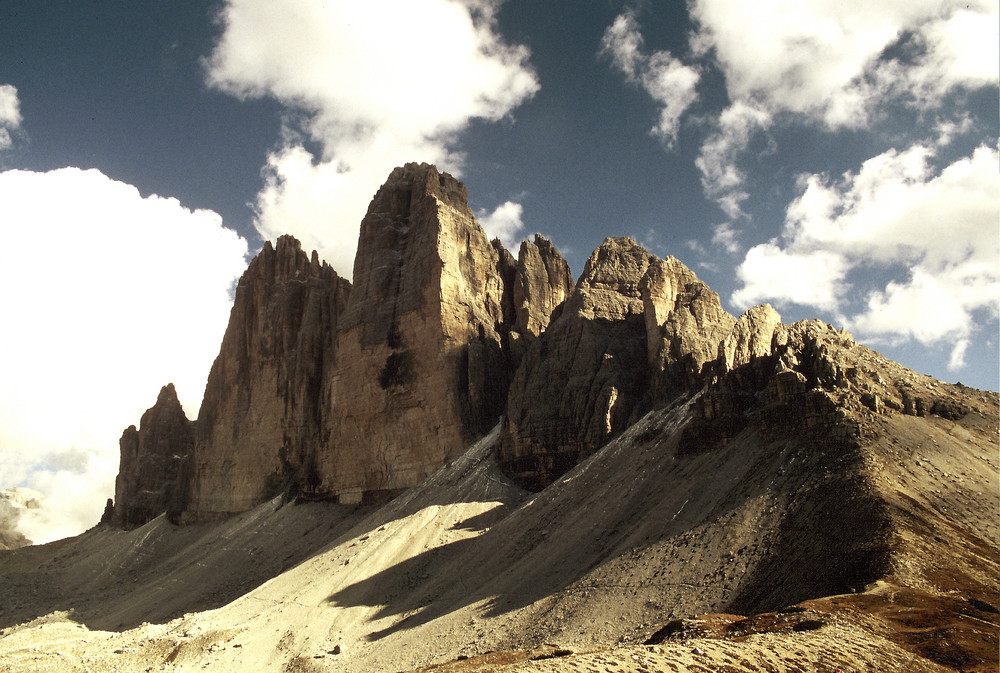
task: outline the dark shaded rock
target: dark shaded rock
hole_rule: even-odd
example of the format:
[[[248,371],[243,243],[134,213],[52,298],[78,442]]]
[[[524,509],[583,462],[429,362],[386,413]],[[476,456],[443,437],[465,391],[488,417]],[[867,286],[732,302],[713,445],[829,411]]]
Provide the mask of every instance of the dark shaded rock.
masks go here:
[[[113,498],[107,498],[106,505],[101,517],[99,524],[105,526],[114,525],[114,502]]]
[[[178,483],[184,462],[189,459],[194,447],[195,435],[195,423],[186,418],[172,383],[162,387],[155,404],[142,415],[139,427],[130,426],[124,431],[120,440],[120,469],[116,480],[113,519],[114,524],[126,528],[138,527],[165,512],[177,508],[183,484]]]
[[[199,416],[196,448],[186,473],[185,501],[180,504],[183,521],[205,520],[243,511],[285,490],[307,489],[318,481],[315,476],[314,450],[322,442],[321,427],[328,405],[324,395],[324,380],[335,363],[335,335],[350,292],[350,284],[313,253],[311,260],[292,236],[281,236],[274,247],[268,241],[240,279],[228,327],[219,354],[211,370]]]

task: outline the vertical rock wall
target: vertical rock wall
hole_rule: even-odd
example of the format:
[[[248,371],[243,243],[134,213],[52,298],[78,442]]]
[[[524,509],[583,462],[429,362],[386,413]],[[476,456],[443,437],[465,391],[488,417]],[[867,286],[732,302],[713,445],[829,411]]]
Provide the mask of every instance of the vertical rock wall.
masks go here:
[[[528,488],[540,488],[601,445],[625,426],[636,404],[644,397],[648,381],[646,331],[639,285],[654,257],[629,238],[609,238],[591,255],[576,286],[558,316],[530,347],[510,387],[502,437],[501,462],[505,470]]]
[[[706,366],[716,361],[720,344],[734,327],[735,319],[722,308],[718,294],[707,287],[690,269],[673,257],[653,260],[640,283],[646,327],[648,360],[652,373],[651,392],[657,399],[668,399],[697,387],[704,378]]]
[[[182,463],[170,509],[180,522],[209,520],[244,511],[277,494],[373,503],[414,485],[456,455],[505,415],[501,457],[505,468],[529,487],[540,488],[621,431],[640,411],[696,387],[712,368],[735,320],[722,309],[717,296],[676,259],[660,260],[628,238],[607,239],[591,256],[575,288],[565,260],[545,237],[522,243],[517,261],[496,241],[490,242],[469,209],[464,184],[426,164],[410,164],[394,170],[372,201],[362,223],[352,285],[286,235],[265,246],[240,280],[228,329],[208,380],[191,456]],[[143,453],[128,430],[122,443],[124,457]]]
[[[714,374],[721,346],[734,327],[735,319],[722,309],[718,296],[675,258],[659,259],[628,238],[609,238],[592,254],[575,289],[554,320],[530,347],[511,385],[501,441],[501,466],[528,489],[540,489],[597,449],[653,405],[666,404],[681,395],[696,391]]]
[[[327,440],[318,460],[322,474],[322,490],[342,501],[376,501],[414,484],[462,450],[499,419],[511,372],[506,335],[513,320],[501,271],[507,261],[489,241],[468,207],[464,184],[428,165],[411,164],[395,170],[374,198],[362,223],[354,274],[354,288],[340,326],[337,368],[325,383],[331,412],[324,430]]]
[[[537,233],[532,241],[522,241],[519,251],[516,276],[514,280],[513,298],[516,315],[515,329],[521,334],[531,338],[539,336],[547,328],[553,313],[569,296],[574,286],[569,266],[549,240]]]
[[[326,407],[323,386],[325,375],[335,363],[335,338],[338,322],[350,292],[350,284],[314,255],[310,259],[293,237],[281,236],[274,248],[268,241],[241,278],[220,352],[210,373],[199,416],[196,448],[188,465],[182,521],[211,519],[243,511],[288,488],[307,487],[316,480],[312,457],[321,442],[321,425]]]
[[[120,469],[116,480],[114,506],[112,519],[115,524],[125,528],[137,527],[170,509],[175,509],[181,496],[179,489],[179,477],[182,466],[192,453],[195,436],[195,423],[188,420],[178,400],[173,384],[168,384],[161,389],[155,405],[142,415],[139,427],[129,426],[120,438]]]

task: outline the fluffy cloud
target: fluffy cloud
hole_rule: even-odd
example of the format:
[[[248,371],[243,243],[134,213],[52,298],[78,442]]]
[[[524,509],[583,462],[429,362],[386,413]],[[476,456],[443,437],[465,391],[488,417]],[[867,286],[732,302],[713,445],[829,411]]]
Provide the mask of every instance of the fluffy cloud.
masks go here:
[[[733,220],[743,216],[741,205],[747,197],[737,162],[755,131],[766,130],[778,121],[814,124],[829,130],[868,127],[894,105],[907,105],[924,112],[939,110],[955,90],[997,85],[998,71],[996,55],[1000,48],[997,26],[1000,19],[996,3],[947,0],[896,0],[878,3],[810,2],[771,0],[749,4],[738,0],[694,0],[689,7],[697,28],[692,41],[701,58],[711,58],[724,75],[731,104],[718,118],[716,129],[703,146],[698,162],[705,191]]]
[[[504,247],[510,250],[515,250],[521,238],[521,232],[526,228],[522,220],[523,208],[521,204],[512,201],[508,201],[498,206],[493,212],[481,211],[477,214],[478,220],[490,239],[499,238]]]
[[[12,144],[11,131],[17,129],[21,123],[20,106],[17,89],[11,84],[0,84],[0,151],[10,148]]]
[[[634,11],[627,11],[617,17],[614,23],[606,29],[602,40],[600,53],[610,58],[613,65],[626,76],[627,81],[640,86],[661,106],[659,122],[651,131],[669,146],[673,145],[677,136],[681,116],[697,98],[696,86],[701,77],[695,69],[682,63],[665,50],[648,54],[643,52],[644,41]]]
[[[245,267],[246,242],[224,226],[215,212],[187,210],[177,200],[154,196],[142,197],[134,187],[111,179],[97,171],[67,168],[45,173],[14,170],[0,173],[0,231],[5,242],[0,251],[0,312],[6,321],[0,342],[0,486],[27,486],[45,494],[48,507],[32,519],[32,540],[78,532],[98,519],[105,499],[113,494],[120,432],[152,405],[161,386],[173,381],[189,418],[196,416],[209,369],[218,349],[231,305],[229,291]]]
[[[753,101],[767,109],[788,111],[815,117],[831,127],[863,125],[885,99],[887,81],[904,88],[912,79],[922,80],[940,96],[959,86],[980,86],[996,81],[997,5],[989,2],[970,3],[954,0],[890,0],[878,3],[772,0],[750,3],[733,0],[694,0],[690,11],[699,28],[698,43],[704,52],[711,51],[724,74],[732,101]],[[937,104],[941,100],[924,98],[924,104]]]
[[[742,205],[750,195],[742,188],[746,177],[738,165],[740,156],[752,136],[767,129],[772,121],[772,115],[767,111],[742,102],[736,102],[722,112],[717,122],[715,131],[706,140],[695,162],[701,176],[701,183],[706,195],[716,200],[722,210],[733,220],[744,217]]]
[[[265,187],[258,197],[256,228],[267,238],[290,232],[333,264],[341,274],[350,276],[359,225],[368,202],[393,167],[409,161],[429,161],[457,174],[461,167],[461,156],[452,139],[474,119],[499,120],[532,95],[539,88],[525,48],[504,43],[495,30],[494,3],[483,0],[379,0],[368,2],[293,0],[278,5],[267,0],[229,0],[219,14],[223,32],[207,64],[208,80],[212,86],[241,97],[272,96],[305,116],[288,125],[286,142],[268,158]],[[306,147],[319,147],[317,156]]]
[[[841,254],[820,250],[791,252],[774,243],[767,243],[751,247],[737,271],[737,276],[744,286],[733,294],[732,302],[742,309],[768,300],[780,303],[792,303],[804,306],[810,306],[829,311],[838,309],[848,265]]]
[[[914,339],[926,345],[947,340],[953,342],[952,366],[960,365],[971,334],[975,331],[977,311],[996,318],[1000,305],[1000,232],[996,226],[1000,212],[1000,177],[996,169],[1000,158],[996,150],[985,146],[937,171],[933,168],[934,149],[918,144],[904,152],[889,151],[866,161],[857,173],[847,173],[836,183],[818,174],[800,178],[801,193],[787,208],[785,229],[780,239],[751,248],[738,272],[743,285],[732,297],[742,307],[767,299],[790,301],[826,310],[847,310],[845,278],[867,300],[865,308],[845,320],[849,326],[865,335],[894,339]],[[905,279],[896,274],[881,287],[874,279],[877,273],[890,274],[898,268],[907,268]]]

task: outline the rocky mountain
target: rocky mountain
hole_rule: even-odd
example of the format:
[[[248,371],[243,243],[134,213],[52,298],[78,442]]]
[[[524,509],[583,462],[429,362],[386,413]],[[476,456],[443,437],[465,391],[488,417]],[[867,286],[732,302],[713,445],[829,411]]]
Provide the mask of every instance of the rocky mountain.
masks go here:
[[[327,264],[305,254],[294,237],[282,236],[273,247],[267,242],[239,281],[230,320],[218,355],[209,376],[197,424],[196,441],[178,487],[182,497],[172,518],[188,522],[216,518],[248,509],[297,482],[310,484],[313,450],[322,442],[326,375],[334,367],[337,326],[352,288]]]
[[[507,388],[527,342],[538,335],[572,286],[568,265],[543,236],[522,246],[517,262],[497,241],[490,243],[468,206],[465,186],[427,164],[411,164],[394,170],[373,199],[361,226],[352,284],[314,256],[308,257],[295,239],[285,236],[265,245],[239,282],[229,326],[211,372],[198,418],[195,447],[181,474],[179,507],[171,518],[183,523],[212,520],[246,510],[278,494],[351,503],[385,501],[419,482],[491,428],[505,409]]]
[[[575,284],[560,253],[542,236],[522,243],[516,259],[477,225],[461,183],[425,164],[397,168],[374,197],[362,225],[352,284],[286,236],[264,247],[240,281],[231,318],[196,424],[185,419],[170,385],[122,440],[122,463],[110,522],[74,539],[0,554],[0,660],[11,670],[229,670],[250,664],[263,671],[649,671],[993,671],[1000,645],[1000,499],[996,490],[1000,404],[997,394],[944,383],[901,367],[820,320],[788,324],[767,304],[730,316],[713,291],[677,259],[656,257],[629,238],[608,238],[591,256]]]
[[[816,324],[785,326],[771,306],[757,306],[736,319],[723,309],[718,296],[676,258],[659,259],[628,238],[608,238],[591,256],[575,285],[565,260],[541,235],[521,244],[517,261],[496,241],[490,243],[470,210],[464,185],[425,163],[396,168],[374,197],[362,222],[352,284],[287,235],[265,245],[240,280],[227,332],[209,378],[195,430],[163,399],[122,437],[122,464],[113,515],[119,526],[139,525],[168,509],[173,521],[187,523],[217,519],[247,510],[275,496],[349,503],[381,503],[413,486],[460,453],[502,418],[498,455],[503,472],[528,490],[542,489],[652,410],[698,396],[687,436],[707,445],[734,435],[755,415],[791,412],[790,404],[819,415],[821,405],[861,404],[876,414],[894,408],[930,413],[941,406],[826,356],[829,329]],[[811,393],[826,387],[839,393],[832,402]]]

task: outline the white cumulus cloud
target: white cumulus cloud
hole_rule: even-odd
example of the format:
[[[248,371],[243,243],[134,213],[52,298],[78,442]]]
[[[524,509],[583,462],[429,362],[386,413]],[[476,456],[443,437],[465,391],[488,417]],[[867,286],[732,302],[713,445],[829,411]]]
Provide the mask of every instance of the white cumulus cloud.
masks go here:
[[[0,486],[27,486],[45,494],[47,509],[33,518],[30,538],[40,541],[76,532],[98,520],[106,498],[113,495],[120,433],[154,403],[160,386],[173,381],[188,417],[195,418],[211,364],[217,354],[231,306],[229,289],[245,268],[246,241],[222,225],[221,217],[212,211],[186,209],[175,199],[141,195],[135,187],[113,180],[96,170],[66,168],[44,173],[19,170],[0,172],[0,286],[0,312],[5,320],[0,343]]]
[[[785,230],[779,239],[751,248],[738,272],[743,285],[732,297],[741,307],[767,299],[793,301],[825,310],[847,310],[848,288],[866,299],[864,309],[846,318],[847,325],[864,335],[897,340],[912,339],[924,344],[953,342],[952,367],[962,362],[969,338],[977,328],[977,313],[995,318],[1000,310],[1000,181],[998,150],[984,146],[936,171],[933,165],[935,148],[917,144],[904,152],[889,151],[865,161],[860,170],[834,181],[817,174],[800,178],[801,193],[787,208]],[[873,280],[876,272],[893,275],[882,286]],[[904,275],[893,270],[906,268]]]
[[[831,311],[838,310],[848,264],[841,254],[820,249],[792,253],[773,242],[755,246],[748,251],[744,260],[737,270],[737,276],[744,285],[732,295],[732,302],[742,309],[770,300],[776,303],[792,303]]]
[[[740,156],[752,136],[769,128],[772,122],[772,115],[768,111],[738,100],[723,111],[716,122],[716,128],[704,143],[695,162],[700,174],[702,188],[707,196],[716,200],[722,210],[733,220],[744,217],[743,204],[750,195],[744,188],[745,174],[739,166]]]
[[[888,0],[879,3],[773,0],[747,3],[736,0],[694,0],[690,12],[697,23],[702,50],[712,51],[725,76],[732,101],[754,101],[767,109],[789,111],[815,117],[831,127],[864,125],[883,100],[885,77],[892,76],[901,83],[913,77],[931,80],[940,95],[957,86],[980,86],[996,81],[997,3],[948,0]],[[910,47],[899,51],[916,51],[918,56],[907,59],[893,56],[892,47]]]
[[[539,88],[524,47],[506,44],[497,32],[493,12],[496,3],[479,0],[373,0],[369,2],[294,0],[277,4],[267,0],[228,0],[218,16],[224,30],[207,63],[208,82],[217,88],[241,97],[274,97],[302,116],[297,125],[289,123],[286,141],[269,156],[265,172],[266,185],[257,198],[256,228],[268,239],[289,232],[317,251],[342,274],[350,278],[359,225],[369,201],[394,166],[410,161],[427,161],[458,174],[462,157],[454,137],[473,120],[499,121]]]
[[[0,84],[0,151],[9,149],[13,143],[10,132],[18,128],[21,123],[20,104],[16,87],[10,84]]]
[[[683,63],[668,51],[644,52],[644,40],[634,11],[626,11],[618,16],[612,25],[607,28],[602,39],[600,53],[610,58],[613,65],[632,83],[641,86],[660,107],[660,119],[651,132],[670,146],[674,145],[677,136],[682,115],[697,99],[696,87],[700,78],[697,70]]]
[[[998,64],[1000,11],[995,2],[960,2],[956,0],[889,0],[877,3],[786,0],[763,0],[751,3],[734,0],[694,0],[688,5],[696,27],[692,42],[701,57],[712,61],[724,75],[731,105],[718,118],[716,131],[704,143],[698,163],[706,193],[734,220],[744,215],[740,205],[747,199],[743,174],[736,166],[755,130],[766,130],[776,124],[806,124],[831,131],[847,128],[869,128],[894,105],[908,106],[927,114],[941,110],[956,91],[996,86],[1000,71]]]
[[[525,228],[523,221],[523,208],[520,203],[506,201],[491,212],[481,211],[477,214],[477,219],[490,239],[498,238],[506,249],[514,250],[522,237],[521,233]]]

